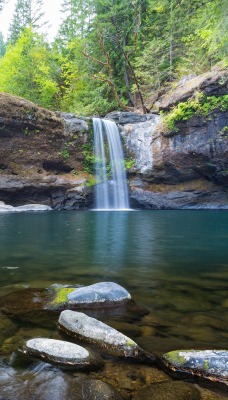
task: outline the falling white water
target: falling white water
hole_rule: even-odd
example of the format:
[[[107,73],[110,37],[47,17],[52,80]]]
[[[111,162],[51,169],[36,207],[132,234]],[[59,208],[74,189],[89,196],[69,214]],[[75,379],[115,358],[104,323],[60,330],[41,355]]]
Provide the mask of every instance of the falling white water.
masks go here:
[[[96,162],[95,167],[96,180],[97,182],[95,190],[96,209],[107,210],[122,210],[129,209],[129,203],[124,158],[118,127],[113,121],[103,119],[95,118],[93,119],[94,141],[94,153]]]

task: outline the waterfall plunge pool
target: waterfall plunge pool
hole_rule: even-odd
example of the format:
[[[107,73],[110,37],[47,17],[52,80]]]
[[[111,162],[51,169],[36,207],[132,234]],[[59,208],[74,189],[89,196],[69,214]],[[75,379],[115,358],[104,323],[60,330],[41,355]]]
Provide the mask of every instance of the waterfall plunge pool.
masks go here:
[[[1,300],[14,291],[24,292],[29,288],[46,288],[55,283],[86,285],[101,281],[114,281],[125,287],[130,293],[137,304],[146,308],[151,312],[145,317],[116,315],[103,320],[133,338],[142,348],[161,354],[174,349],[209,348],[222,349],[226,347],[228,334],[227,296],[228,266],[228,212],[211,210],[159,211],[111,212],[98,212],[84,211],[69,211],[41,213],[5,214],[0,215],[0,280]],[[5,325],[4,330],[0,332],[0,360],[9,363],[20,340],[36,335],[58,337],[56,330],[57,315],[50,321],[50,313],[47,313],[47,327],[39,326],[39,316],[34,316],[34,320],[20,319],[0,314],[1,326]],[[23,371],[25,366],[16,367]]]

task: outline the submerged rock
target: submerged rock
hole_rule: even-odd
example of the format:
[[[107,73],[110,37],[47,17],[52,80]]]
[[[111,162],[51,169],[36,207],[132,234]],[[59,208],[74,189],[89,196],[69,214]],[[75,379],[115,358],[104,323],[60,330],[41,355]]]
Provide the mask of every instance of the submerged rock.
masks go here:
[[[87,316],[86,314],[69,310],[66,310],[61,313],[58,321],[60,330],[69,335],[75,338],[86,342],[93,343],[105,349],[106,351],[115,356],[128,357],[135,359],[149,361],[154,361],[153,356],[145,353],[133,340],[106,324],[93,318]]]
[[[95,400],[93,399],[100,400],[121,400],[122,398],[116,390],[106,383],[99,380],[86,380],[82,386],[83,399],[88,400]]]
[[[162,356],[162,359],[166,366],[174,371],[183,372],[189,373],[193,375],[203,377],[211,381],[228,383],[228,351],[224,350],[180,350],[178,351],[174,351],[167,353]]]
[[[71,306],[75,306],[78,308],[84,308],[106,306],[114,306],[118,305],[123,304],[131,300],[131,296],[129,292],[121,286],[115,283],[111,282],[100,282],[89,286],[81,287],[77,288],[61,287],[54,288],[54,297],[47,307],[57,309],[67,305]]]
[[[200,391],[191,384],[183,382],[177,381],[167,381],[169,382],[156,383],[139,391],[134,398],[136,400],[201,400]]]
[[[0,367],[0,399],[3,400],[95,400],[120,400],[122,399],[116,390],[107,384],[98,380],[88,379],[83,375],[75,376],[64,372],[56,368],[51,368],[48,364],[40,363],[33,368],[22,373],[18,373],[14,370],[6,367],[5,369]]]
[[[95,367],[99,367],[103,364],[101,360],[96,359],[84,348],[75,344],[64,341],[52,339],[44,338],[35,338],[27,341],[21,350],[23,354],[28,355],[32,357],[36,357],[42,360],[59,366],[66,369],[75,369],[79,370],[86,369],[94,369]]]

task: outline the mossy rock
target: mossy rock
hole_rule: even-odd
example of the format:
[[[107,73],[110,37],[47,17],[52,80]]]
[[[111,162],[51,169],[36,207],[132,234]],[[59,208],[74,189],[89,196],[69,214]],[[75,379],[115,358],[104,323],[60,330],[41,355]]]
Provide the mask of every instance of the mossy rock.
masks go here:
[[[59,287],[54,287],[52,290],[52,299],[45,308],[52,309],[56,310],[65,308],[69,302],[68,298],[67,296],[75,290],[75,287],[71,287],[57,286]]]
[[[53,285],[50,289],[50,295],[51,299],[45,308],[52,310],[57,310],[67,308],[71,309],[86,308],[93,308],[117,306],[127,304],[131,299],[131,295],[126,289],[119,285],[113,282],[99,282],[88,286],[78,287],[73,287],[57,285]]]
[[[202,377],[211,381],[224,383],[228,386],[228,372],[227,368],[228,360],[228,350],[179,350],[177,351],[172,351],[163,355],[162,359],[165,365],[172,370],[176,372],[182,372],[189,373],[195,376]]]

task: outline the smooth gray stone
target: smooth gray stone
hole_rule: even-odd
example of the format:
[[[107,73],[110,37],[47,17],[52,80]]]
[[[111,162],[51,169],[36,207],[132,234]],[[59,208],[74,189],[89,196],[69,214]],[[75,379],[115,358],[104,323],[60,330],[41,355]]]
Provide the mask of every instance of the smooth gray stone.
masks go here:
[[[129,292],[121,286],[115,283],[111,282],[101,282],[85,287],[77,288],[67,296],[70,303],[74,303],[79,305],[102,304],[114,304],[118,303],[125,302],[131,299],[131,296]]]
[[[89,368],[99,363],[91,355],[86,349],[81,346],[68,342],[64,341],[45,338],[35,338],[27,341],[24,346],[22,350],[24,354],[40,358],[44,361],[52,363],[66,368],[74,369],[78,369]]]
[[[83,313],[69,310],[64,310],[60,315],[58,323],[61,331],[80,340],[98,345],[99,347],[103,347],[106,351],[116,356],[125,357],[138,358],[143,357],[145,358],[143,350],[131,339],[108,325],[96,319],[90,317]]]
[[[137,352],[138,347],[136,343],[128,337],[119,332],[113,328],[96,319],[90,317],[83,313],[69,310],[66,310],[61,313],[58,321],[60,328],[65,331],[69,334],[80,338],[86,341],[95,343],[103,347],[106,347],[110,349],[115,353],[125,356],[135,356]]]
[[[228,384],[228,350],[177,350],[179,351],[174,351],[164,354],[162,358],[165,364],[172,369],[177,371],[190,372],[195,375],[202,376],[213,381],[219,381],[224,382]]]

